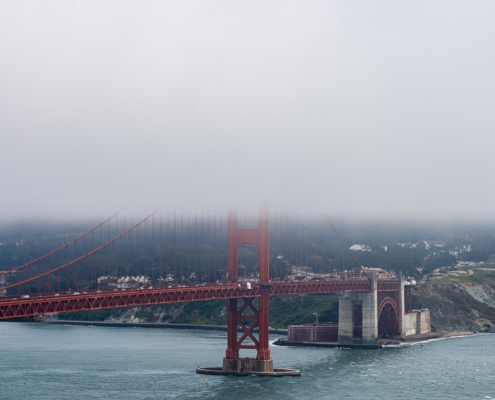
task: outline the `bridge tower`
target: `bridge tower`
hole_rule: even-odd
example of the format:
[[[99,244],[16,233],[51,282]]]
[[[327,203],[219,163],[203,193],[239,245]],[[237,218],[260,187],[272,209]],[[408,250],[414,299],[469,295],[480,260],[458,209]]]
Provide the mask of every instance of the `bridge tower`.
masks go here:
[[[268,211],[264,209],[260,214],[258,227],[253,229],[240,228],[237,214],[234,210],[229,210],[228,223],[228,282],[235,285],[238,281],[238,268],[240,247],[244,244],[255,244],[258,250],[260,294],[258,310],[253,304],[254,298],[242,298],[243,305],[239,304],[238,299],[228,299],[228,339],[226,355],[223,364],[223,371],[227,372],[234,371],[246,371],[273,372],[273,361],[270,356],[269,343],[269,306],[270,286],[269,263],[270,236]],[[239,358],[239,349],[256,349],[256,359],[246,358]],[[258,327],[258,339],[254,337],[253,332],[254,327]],[[242,329],[242,336],[238,338],[238,326]],[[244,344],[245,339],[249,339],[253,344]],[[245,311],[249,311],[249,315],[244,315]]]
[[[270,250],[270,235],[268,210],[263,210],[260,214],[258,227],[252,229],[240,228],[237,213],[231,210],[228,217],[228,276],[229,284],[240,286],[247,297],[228,299],[228,319],[227,348],[222,367],[198,367],[195,372],[205,374],[245,375],[278,376],[299,376],[301,371],[294,369],[274,368],[269,347],[269,302],[271,286],[269,272]],[[238,274],[239,252],[242,244],[255,244],[258,250],[259,272],[259,282],[250,288],[249,283],[238,283]],[[242,349],[256,350],[256,358],[242,358],[238,352]],[[259,300],[258,309],[252,302],[257,296]],[[254,330],[257,326],[258,330],[258,339],[254,335]],[[238,328],[242,330],[240,338]],[[251,340],[249,344],[245,339]]]

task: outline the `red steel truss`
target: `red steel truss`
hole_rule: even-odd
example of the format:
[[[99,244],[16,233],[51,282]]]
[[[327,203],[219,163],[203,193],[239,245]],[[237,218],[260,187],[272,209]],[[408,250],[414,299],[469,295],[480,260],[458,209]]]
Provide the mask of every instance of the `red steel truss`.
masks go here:
[[[359,280],[328,280],[301,282],[278,282],[270,284],[270,296],[306,294],[327,293],[342,293],[346,291],[357,292],[369,292],[371,289],[371,282],[367,279],[361,279]]]
[[[233,326],[240,326],[243,331],[243,334],[240,339],[237,340],[236,347],[238,349],[258,349],[259,345],[259,341],[254,337],[253,333],[253,329],[259,325],[259,312],[252,303],[253,298],[243,298],[244,304],[236,313],[236,324]],[[252,341],[253,345],[243,344],[244,340],[248,339],[248,338]],[[251,311],[251,314],[244,314],[243,315],[244,311]],[[248,324],[247,321],[251,321],[251,324]]]
[[[251,289],[247,289],[244,283],[240,288],[238,284],[176,287],[172,288],[164,287],[148,290],[135,290],[104,292],[92,292],[77,294],[50,294],[37,297],[23,298],[7,298],[0,300],[0,320],[14,318],[38,316],[45,314],[50,314],[135,306],[140,306],[210,300],[252,298],[261,296],[262,288],[268,288],[270,296],[325,293],[339,293],[347,291],[371,291],[370,282],[366,280],[338,280],[334,281],[282,282],[271,282],[265,285],[253,284]]]
[[[398,279],[394,280],[385,279],[387,280],[378,280],[377,283],[377,291],[380,292],[387,291],[396,292],[398,293],[400,289],[400,282]]]

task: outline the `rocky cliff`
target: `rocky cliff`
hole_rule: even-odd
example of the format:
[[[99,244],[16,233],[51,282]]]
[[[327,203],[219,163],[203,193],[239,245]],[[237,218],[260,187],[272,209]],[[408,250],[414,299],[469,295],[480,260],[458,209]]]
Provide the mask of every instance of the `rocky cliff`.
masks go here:
[[[413,308],[427,308],[430,310],[432,330],[457,331],[490,332],[495,332],[495,289],[490,283],[482,283],[447,281],[431,281],[417,286],[413,291]]]

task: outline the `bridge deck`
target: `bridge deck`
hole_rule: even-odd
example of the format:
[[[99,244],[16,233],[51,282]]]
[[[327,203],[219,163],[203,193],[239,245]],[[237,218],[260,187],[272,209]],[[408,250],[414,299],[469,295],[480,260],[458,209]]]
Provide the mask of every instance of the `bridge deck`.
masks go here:
[[[212,300],[222,299],[259,297],[261,293],[261,287],[260,283],[253,283],[251,289],[247,288],[245,284],[204,285],[175,287],[160,287],[149,289],[106,291],[90,291],[76,294],[70,293],[32,295],[28,298],[16,297],[10,297],[0,300],[0,320],[50,314],[125,307]],[[362,279],[362,280],[326,280],[303,282],[269,282],[271,296],[325,293],[339,293],[347,291],[360,292],[371,291],[370,281]],[[399,282],[395,281],[378,281],[378,291],[396,290]]]

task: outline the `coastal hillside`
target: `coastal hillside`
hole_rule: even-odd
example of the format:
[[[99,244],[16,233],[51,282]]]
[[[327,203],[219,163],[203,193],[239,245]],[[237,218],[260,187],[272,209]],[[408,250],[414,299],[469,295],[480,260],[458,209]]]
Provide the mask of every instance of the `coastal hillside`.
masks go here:
[[[425,308],[430,309],[432,329],[438,331],[456,331],[495,332],[495,269],[491,270],[474,270],[470,276],[447,276],[428,280],[413,287],[412,294],[412,305],[414,309]],[[159,306],[137,307],[65,314],[58,315],[58,319],[138,323],[184,323],[210,325],[226,325],[227,306],[225,301],[211,301]],[[270,323],[273,328],[285,328],[290,324],[315,323],[317,313],[319,322],[338,322],[338,298],[334,295],[309,295],[299,296],[275,297],[271,299]]]
[[[432,330],[487,332],[495,332],[495,269],[491,270],[477,269],[469,276],[447,276],[429,280],[413,288],[413,308],[429,308],[431,316]]]
[[[366,243],[360,246],[369,251],[354,251],[353,255],[363,266],[394,271],[415,279],[419,283],[413,287],[413,309],[428,308],[431,313],[431,322],[433,329],[451,331],[495,331],[495,229],[493,224],[445,224],[374,222],[337,221],[336,225],[347,243]],[[208,325],[226,325],[226,301],[212,301],[137,308],[114,309],[58,315],[58,319],[108,321],[135,323],[184,323]],[[57,225],[0,225],[0,270],[7,270],[39,257],[73,239],[89,227],[75,224]],[[290,324],[314,323],[318,314],[318,322],[336,322],[338,318],[338,298],[334,295],[309,295],[271,298],[270,323],[273,328],[284,328]],[[325,253],[330,255],[334,264],[349,270],[356,264],[343,249],[340,241],[328,239],[326,221],[316,221],[308,226]],[[246,248],[243,256],[255,266],[256,255],[254,250]],[[94,281],[81,279],[79,283],[82,291],[94,286]],[[274,254],[271,261],[275,269],[280,268],[283,258]],[[102,258],[99,265],[102,270],[109,269]],[[37,283],[32,285],[31,292],[36,293],[38,289]],[[139,283],[142,287],[152,285],[149,281]],[[226,254],[218,254],[219,259],[224,259]],[[110,284],[105,281],[100,288]],[[62,273],[61,282],[67,276]],[[96,271],[99,276],[104,272]]]

